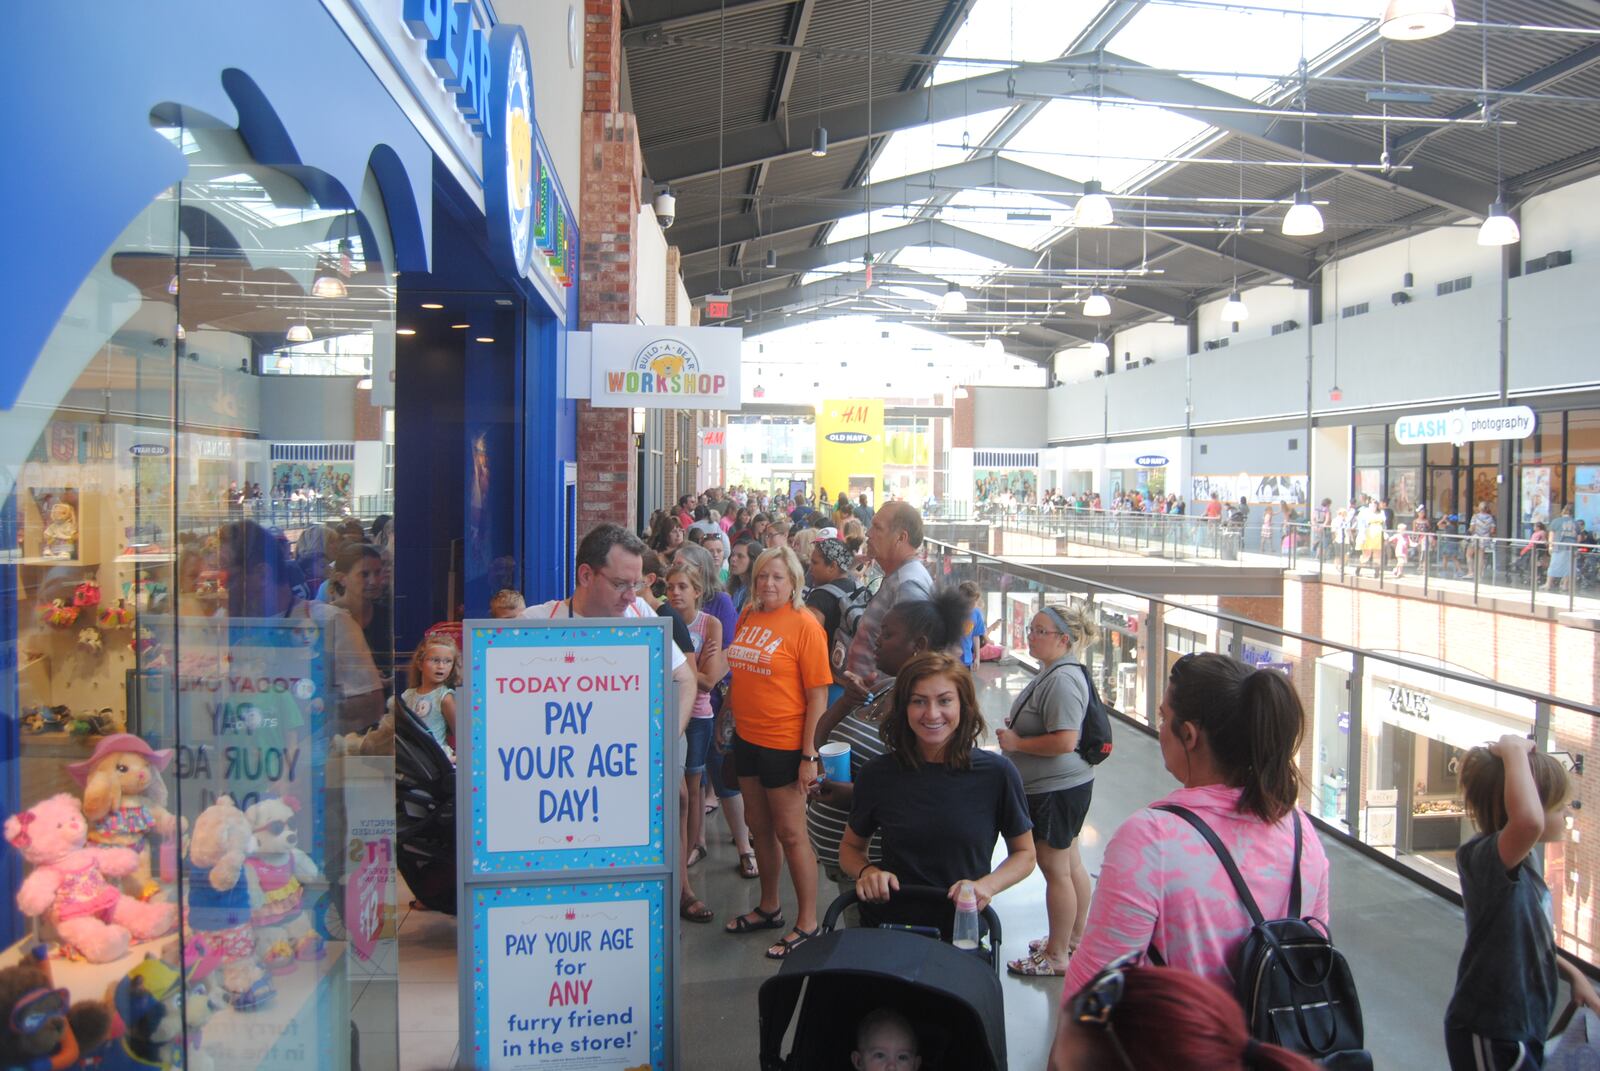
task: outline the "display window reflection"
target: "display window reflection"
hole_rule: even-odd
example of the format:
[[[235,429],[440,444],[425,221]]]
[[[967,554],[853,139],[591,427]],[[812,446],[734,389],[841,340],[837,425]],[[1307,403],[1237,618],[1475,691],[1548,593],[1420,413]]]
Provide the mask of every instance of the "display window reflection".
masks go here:
[[[186,174],[135,217],[82,283],[0,426],[5,541],[0,588],[13,603],[3,684],[19,712],[5,828],[16,941],[3,965],[120,1012],[123,1034],[77,1038],[84,1053],[136,1067],[352,1067],[357,1036],[378,1061],[396,1037],[393,733],[384,724],[395,659],[388,615],[394,534],[384,534],[392,494],[394,265],[376,180],[348,192],[307,171],[294,175],[258,164],[233,129],[176,108],[152,114],[152,127],[185,156]]]

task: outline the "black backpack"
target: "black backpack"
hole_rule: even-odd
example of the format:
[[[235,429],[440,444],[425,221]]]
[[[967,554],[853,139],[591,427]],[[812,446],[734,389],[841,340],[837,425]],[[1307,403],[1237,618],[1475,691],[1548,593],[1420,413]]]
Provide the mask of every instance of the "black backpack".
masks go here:
[[[1109,713],[1098,695],[1087,667],[1080,664],[1088,689],[1089,696],[1075,753],[1091,766],[1098,765],[1111,755],[1113,748],[1112,734]]]
[[[1208,824],[1191,810],[1175,804],[1159,804],[1155,807],[1183,818],[1203,836],[1225,869],[1253,925],[1234,968],[1235,994],[1244,1011],[1252,1038],[1305,1055],[1332,1068],[1371,1069],[1371,1055],[1364,1050],[1362,1015],[1352,973],[1319,920],[1301,917],[1301,815],[1293,810],[1295,843],[1288,918],[1265,920],[1229,852]],[[1160,966],[1160,957],[1151,947],[1150,960]]]

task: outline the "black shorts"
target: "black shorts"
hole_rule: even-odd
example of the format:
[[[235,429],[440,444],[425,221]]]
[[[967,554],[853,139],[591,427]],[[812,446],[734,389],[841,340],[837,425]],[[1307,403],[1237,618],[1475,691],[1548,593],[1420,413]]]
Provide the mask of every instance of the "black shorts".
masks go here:
[[[1093,780],[1078,786],[1027,797],[1035,841],[1056,850],[1066,850],[1078,838],[1087,815],[1092,797]]]
[[[801,754],[800,749],[780,750],[765,747],[747,742],[736,734],[734,740],[733,754],[736,774],[740,778],[757,777],[763,788],[772,789],[782,788],[795,783],[798,779],[798,770]]]

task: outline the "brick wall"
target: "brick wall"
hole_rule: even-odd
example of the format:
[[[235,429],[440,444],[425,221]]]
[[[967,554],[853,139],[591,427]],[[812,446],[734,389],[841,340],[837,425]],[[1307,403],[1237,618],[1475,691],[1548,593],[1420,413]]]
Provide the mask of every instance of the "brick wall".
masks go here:
[[[580,326],[585,329],[596,323],[634,323],[636,311],[636,273],[634,269],[642,164],[634,115],[618,112],[620,66],[620,0],[585,0],[585,80],[580,171],[585,193],[580,208]],[[636,527],[637,457],[633,444],[630,409],[598,409],[582,401],[578,407],[578,523],[581,533],[606,521]]]
[[[622,60],[620,42],[621,19],[620,0],[584,0],[585,17],[584,78],[583,111],[608,113],[617,111],[620,103],[620,77]]]
[[[974,443],[974,403],[970,390],[965,397],[953,397],[952,402],[951,437],[950,448],[971,448]]]

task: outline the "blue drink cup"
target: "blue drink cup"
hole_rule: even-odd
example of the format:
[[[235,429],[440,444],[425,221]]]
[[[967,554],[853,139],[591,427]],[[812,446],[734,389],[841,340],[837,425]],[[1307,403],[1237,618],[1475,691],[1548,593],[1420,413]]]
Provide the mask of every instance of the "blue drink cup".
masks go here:
[[[851,746],[845,742],[830,742],[823,745],[819,750],[824,780],[848,783],[852,781],[850,764]]]

